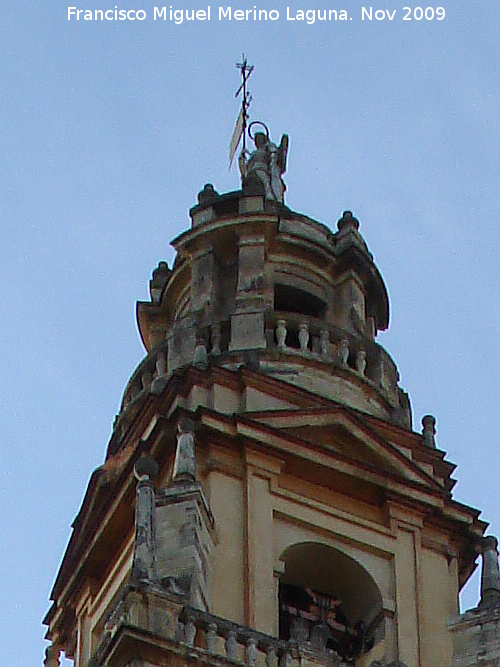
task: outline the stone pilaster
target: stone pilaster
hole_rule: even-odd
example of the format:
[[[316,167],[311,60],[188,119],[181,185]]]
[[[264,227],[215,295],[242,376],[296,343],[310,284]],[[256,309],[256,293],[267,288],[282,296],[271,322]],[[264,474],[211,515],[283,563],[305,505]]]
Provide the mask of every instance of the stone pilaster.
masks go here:
[[[155,494],[153,480],[158,472],[158,465],[153,459],[143,455],[136,463],[134,467],[134,473],[138,481],[136,495],[135,527],[134,551],[131,578],[132,582],[147,581],[157,581],[156,546],[156,523]]]
[[[264,282],[265,256],[265,238],[262,236],[247,236],[239,238],[238,249],[238,276],[236,298],[237,310],[243,311],[252,310],[261,305]]]
[[[241,237],[238,246],[238,277],[236,295],[236,312],[231,319],[231,334],[230,351],[266,348],[264,329],[264,319],[263,306],[264,302],[265,240],[263,236]]]
[[[389,502],[388,509],[396,539],[394,554],[394,573],[396,585],[396,608],[397,651],[396,655],[388,653],[385,657],[387,663],[393,660],[403,661],[409,667],[419,667],[423,666],[421,645],[422,637],[422,625],[421,620],[423,611],[421,599],[422,583],[421,570],[422,556],[421,533],[423,523],[422,517],[417,514],[411,514],[402,506]],[[393,651],[396,647],[386,646],[387,651]]]
[[[195,358],[196,346],[196,324],[192,317],[186,317],[181,320],[168,332],[166,337],[167,343],[167,367],[169,372],[185,365],[192,364]]]
[[[209,316],[214,298],[215,284],[215,263],[213,249],[211,246],[207,246],[193,257],[192,262],[191,287],[191,311],[196,320],[199,325],[203,325]]]
[[[340,326],[348,331],[353,332],[365,333],[365,296],[362,281],[354,271],[350,270],[342,275],[337,284],[336,293],[336,306],[334,310],[338,322]]]

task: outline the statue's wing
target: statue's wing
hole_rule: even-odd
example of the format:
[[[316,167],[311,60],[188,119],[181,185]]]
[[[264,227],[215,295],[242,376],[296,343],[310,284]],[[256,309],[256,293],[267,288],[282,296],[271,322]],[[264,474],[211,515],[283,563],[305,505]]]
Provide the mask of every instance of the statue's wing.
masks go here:
[[[286,170],[286,165],[288,149],[289,142],[289,138],[287,134],[283,134],[281,140],[279,151],[279,161],[281,168],[283,174]]]

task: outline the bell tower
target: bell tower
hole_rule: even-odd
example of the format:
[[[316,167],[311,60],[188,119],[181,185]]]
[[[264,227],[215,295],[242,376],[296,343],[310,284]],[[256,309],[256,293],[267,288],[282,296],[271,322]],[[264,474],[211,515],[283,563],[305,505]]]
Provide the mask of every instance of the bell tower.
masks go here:
[[[478,613],[497,638],[500,589],[496,543],[482,541],[485,528],[478,511],[459,503],[452,495],[454,467],[435,443],[435,418],[424,416],[422,433],[413,430],[409,397],[400,386],[397,365],[377,341],[377,333],[389,325],[389,302],[386,288],[353,214],[345,210],[334,229],[286,207],[282,177],[286,167],[288,136],[275,145],[267,132],[255,132],[255,150],[241,156],[242,189],[221,195],[207,183],[190,211],[191,227],[171,242],[177,253],[172,267],[161,261],[150,279],[150,301],[137,303],[137,322],[146,353],[127,384],[103,464],[93,472],[52,592],[52,605],[46,618],[48,646],[45,667],[57,667],[61,650],[80,667],[150,667],[192,665],[264,667],[404,665],[408,667],[452,667],[463,645],[465,628],[477,627],[477,617],[459,617],[458,593],[473,572],[478,554],[484,552],[484,603]]]

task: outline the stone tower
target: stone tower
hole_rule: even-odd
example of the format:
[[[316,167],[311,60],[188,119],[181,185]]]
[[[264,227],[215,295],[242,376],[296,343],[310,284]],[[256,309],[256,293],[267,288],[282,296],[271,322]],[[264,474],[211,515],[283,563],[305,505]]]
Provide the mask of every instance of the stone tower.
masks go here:
[[[206,184],[190,213],[191,227],[172,242],[177,254],[172,268],[160,261],[150,281],[150,302],[137,304],[137,323],[147,354],[129,379],[103,464],[92,475],[50,598],[54,601],[45,619],[48,638],[45,667],[57,667],[61,650],[80,667],[136,667],[185,666],[312,667],[401,664],[411,667],[438,667],[471,664],[499,664],[500,587],[496,540],[482,537],[486,527],[477,511],[458,502],[452,497],[454,467],[435,443],[435,418],[424,416],[422,433],[413,432],[409,396],[399,387],[397,366],[377,341],[377,332],[389,326],[389,304],[385,285],[359,230],[358,220],[346,210],[334,231],[283,204],[284,184],[266,186],[261,162],[252,174],[249,160],[240,190],[222,195]],[[459,617],[458,593],[473,572],[478,554],[483,553],[482,601],[477,609]]]

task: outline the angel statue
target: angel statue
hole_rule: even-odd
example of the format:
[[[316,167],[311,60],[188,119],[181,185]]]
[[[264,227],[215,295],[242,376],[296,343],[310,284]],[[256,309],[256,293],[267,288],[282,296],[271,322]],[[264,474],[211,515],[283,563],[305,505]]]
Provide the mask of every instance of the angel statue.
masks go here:
[[[248,128],[249,133],[255,144],[255,150],[251,152],[244,150],[239,157],[239,167],[243,183],[248,182],[253,175],[262,183],[266,198],[283,203],[285,187],[282,177],[286,170],[286,162],[289,142],[288,135],[283,134],[279,147],[270,140],[268,128],[262,123],[255,120]],[[251,128],[256,124],[261,125],[266,132],[255,132],[252,137]]]

